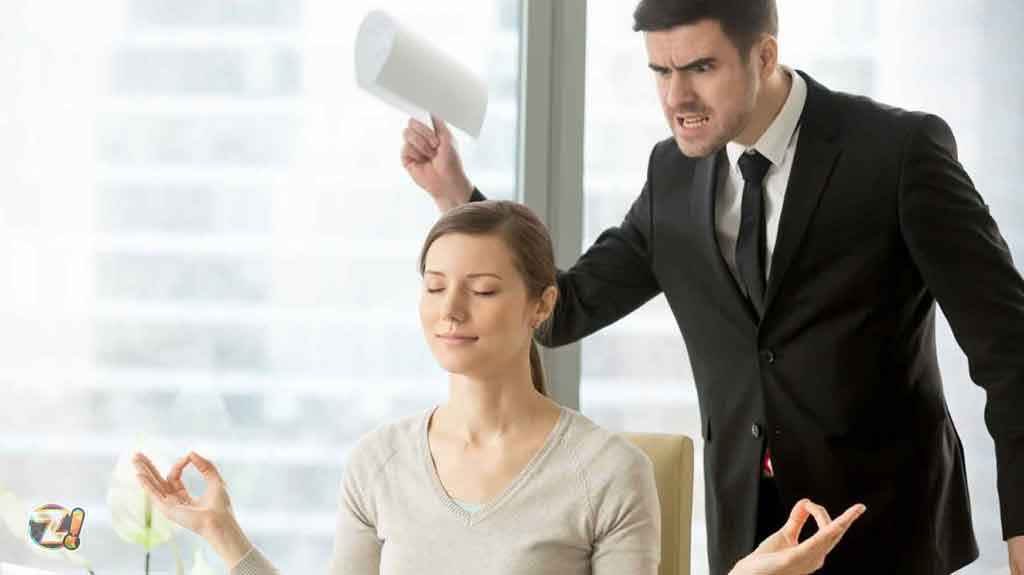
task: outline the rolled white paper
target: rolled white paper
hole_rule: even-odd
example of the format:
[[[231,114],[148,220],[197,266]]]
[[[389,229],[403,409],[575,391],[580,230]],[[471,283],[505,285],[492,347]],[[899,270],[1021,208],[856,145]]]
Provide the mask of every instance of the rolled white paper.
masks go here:
[[[358,85],[384,101],[411,115],[421,117],[431,113],[475,138],[479,136],[487,106],[488,93],[485,83],[468,68],[401,25],[387,13],[376,10],[368,13],[361,24],[356,38],[355,66]]]

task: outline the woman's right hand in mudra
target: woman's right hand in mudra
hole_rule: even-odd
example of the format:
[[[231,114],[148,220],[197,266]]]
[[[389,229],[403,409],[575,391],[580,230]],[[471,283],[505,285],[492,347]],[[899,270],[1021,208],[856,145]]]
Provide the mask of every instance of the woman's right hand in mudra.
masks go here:
[[[214,465],[194,452],[190,452],[175,463],[165,478],[150,460],[143,453],[136,453],[133,460],[139,482],[151,498],[155,507],[171,521],[196,533],[208,542],[230,568],[250,550],[251,545],[235,519],[225,483]],[[182,473],[189,464],[193,465],[205,480],[205,489],[198,498],[193,497],[188,491],[181,479]]]

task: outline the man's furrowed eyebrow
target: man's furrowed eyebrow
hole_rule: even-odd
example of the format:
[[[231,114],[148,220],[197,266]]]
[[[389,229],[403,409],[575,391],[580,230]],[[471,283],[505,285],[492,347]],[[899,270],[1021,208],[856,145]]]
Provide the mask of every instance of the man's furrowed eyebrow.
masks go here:
[[[701,57],[682,66],[675,66],[674,69],[681,71],[688,71],[716,63],[715,57]],[[668,72],[670,68],[653,63],[649,63],[649,68],[656,72]]]
[[[695,60],[685,65],[678,68],[677,69],[685,71],[707,66],[715,63],[716,59],[713,57],[703,57]]]

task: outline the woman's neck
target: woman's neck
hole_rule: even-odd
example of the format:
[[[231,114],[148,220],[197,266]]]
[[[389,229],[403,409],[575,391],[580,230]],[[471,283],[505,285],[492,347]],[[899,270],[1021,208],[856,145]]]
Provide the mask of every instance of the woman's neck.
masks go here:
[[[444,433],[465,442],[467,445],[484,447],[498,443],[521,432],[531,430],[537,425],[549,419],[559,408],[555,403],[535,390],[532,382],[528,359],[522,365],[512,369],[498,370],[485,376],[451,374],[449,399],[434,415]]]

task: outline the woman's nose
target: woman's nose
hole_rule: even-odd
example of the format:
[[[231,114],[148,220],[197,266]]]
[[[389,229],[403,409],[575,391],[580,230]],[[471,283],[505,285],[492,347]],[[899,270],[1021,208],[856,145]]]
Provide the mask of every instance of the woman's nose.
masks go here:
[[[466,313],[465,306],[465,299],[460,290],[452,289],[447,293],[443,303],[442,314],[443,319],[457,322],[461,322],[465,320]]]

